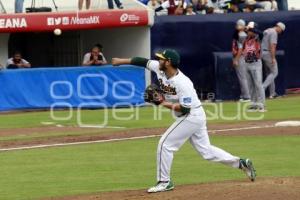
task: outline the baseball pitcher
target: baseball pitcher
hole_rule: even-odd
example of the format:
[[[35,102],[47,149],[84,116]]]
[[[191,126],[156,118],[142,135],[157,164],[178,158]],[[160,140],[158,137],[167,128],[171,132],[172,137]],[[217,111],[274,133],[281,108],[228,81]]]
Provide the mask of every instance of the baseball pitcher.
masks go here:
[[[186,76],[178,69],[180,62],[180,55],[174,50],[168,49],[161,53],[156,54],[157,60],[151,60],[139,57],[127,58],[112,58],[112,65],[130,64],[144,67],[156,73],[158,79],[160,84],[159,87],[148,86],[146,90],[145,100],[154,104],[163,106],[173,111],[177,117],[176,121],[170,126],[162,136],[159,142],[157,150],[157,184],[147,190],[151,193],[173,190],[174,185],[170,178],[170,174],[173,157],[174,152],[178,151],[183,144],[188,140],[199,154],[205,159],[210,161],[222,163],[238,169],[242,169],[253,182],[256,176],[255,170],[252,163],[249,159],[244,159],[234,156],[215,146],[211,145],[207,131],[206,122],[206,116],[193,84],[190,79]]]

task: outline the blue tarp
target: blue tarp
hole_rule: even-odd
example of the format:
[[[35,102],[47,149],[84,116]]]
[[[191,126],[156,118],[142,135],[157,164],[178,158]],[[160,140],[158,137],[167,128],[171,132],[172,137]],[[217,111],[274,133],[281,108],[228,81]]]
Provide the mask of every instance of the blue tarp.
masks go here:
[[[101,108],[117,106],[119,107],[131,105],[139,105],[144,103],[143,94],[145,87],[145,69],[131,66],[117,67],[105,66],[103,67],[79,67],[57,68],[20,69],[16,70],[4,70],[0,71],[0,111],[4,111],[20,109],[32,109],[68,107]]]

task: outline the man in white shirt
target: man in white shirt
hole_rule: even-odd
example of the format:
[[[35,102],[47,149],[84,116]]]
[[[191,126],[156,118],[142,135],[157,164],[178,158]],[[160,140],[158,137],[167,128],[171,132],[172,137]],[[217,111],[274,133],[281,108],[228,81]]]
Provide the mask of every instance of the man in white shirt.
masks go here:
[[[91,52],[86,53],[84,56],[82,65],[85,66],[98,66],[107,64],[107,62],[103,54],[99,45],[95,45],[92,49]]]
[[[23,59],[21,53],[17,51],[16,51],[13,56],[13,57],[8,59],[6,64],[6,68],[9,69],[28,68],[32,67],[31,66],[31,65],[27,60]]]

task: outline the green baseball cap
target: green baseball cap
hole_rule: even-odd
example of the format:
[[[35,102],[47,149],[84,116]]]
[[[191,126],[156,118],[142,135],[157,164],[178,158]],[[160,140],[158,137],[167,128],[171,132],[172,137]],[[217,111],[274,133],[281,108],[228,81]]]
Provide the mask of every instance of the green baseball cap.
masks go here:
[[[158,58],[166,60],[170,60],[173,66],[178,66],[180,62],[180,56],[176,50],[171,49],[167,49],[165,50],[161,53],[157,53],[155,54]]]

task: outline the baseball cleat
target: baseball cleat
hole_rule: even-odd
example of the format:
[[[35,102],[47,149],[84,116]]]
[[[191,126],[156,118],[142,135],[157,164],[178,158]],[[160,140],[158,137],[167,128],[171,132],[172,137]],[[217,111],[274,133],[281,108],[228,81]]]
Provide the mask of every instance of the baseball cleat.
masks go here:
[[[268,111],[263,107],[262,108],[258,108],[258,110],[256,111],[263,113]]]
[[[242,98],[238,101],[243,102],[249,102],[252,101],[248,98]]]
[[[248,107],[247,112],[257,112],[258,107],[256,105],[252,105]]]
[[[270,99],[274,99],[279,97],[280,96],[276,94],[274,95],[270,95],[269,97]]]
[[[156,186],[149,188],[147,192],[150,193],[155,193],[160,192],[169,191],[174,189],[174,183],[173,185],[172,181],[167,181],[169,182],[158,182]]]
[[[239,168],[243,170],[249,178],[250,180],[254,182],[256,178],[256,170],[254,168],[252,161],[249,159],[240,159],[240,164]]]

